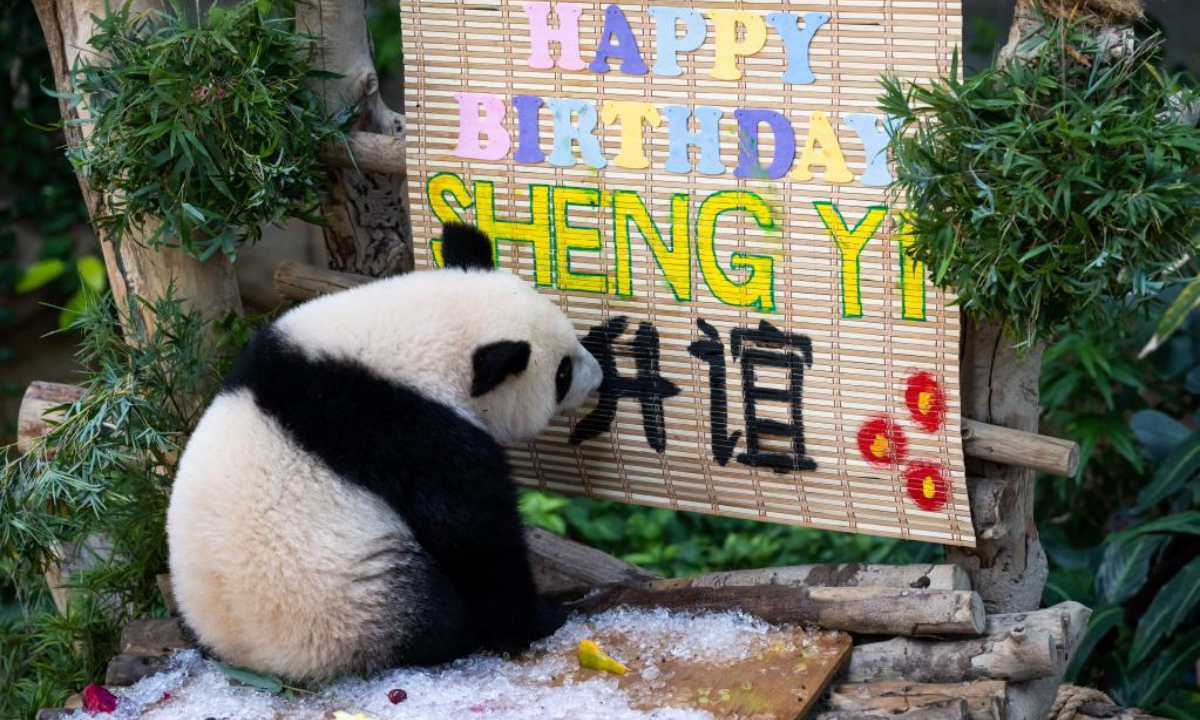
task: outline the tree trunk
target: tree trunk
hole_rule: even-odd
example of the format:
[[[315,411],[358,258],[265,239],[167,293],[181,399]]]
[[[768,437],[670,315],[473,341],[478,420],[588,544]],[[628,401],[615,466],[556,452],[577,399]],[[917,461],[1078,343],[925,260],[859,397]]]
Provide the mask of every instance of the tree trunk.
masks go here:
[[[413,258],[406,175],[362,172],[352,169],[329,167],[328,194],[322,205],[327,224],[324,231],[330,267],[336,270],[378,277],[412,271]],[[379,93],[379,81],[373,61],[373,53],[365,18],[365,0],[311,0],[296,4],[297,28],[321,39],[317,68],[343,76],[339,78],[316,80],[314,89],[323,98],[328,112],[337,113],[351,107],[358,107],[352,129],[404,138],[404,117],[388,108]]]
[[[946,560],[960,566],[971,576],[973,589],[983,598],[988,613],[1026,612],[1038,608],[1049,571],[1046,556],[1041,546],[1034,518],[1034,471],[969,458],[967,466],[972,514],[978,544],[976,548],[946,547]],[[963,416],[976,420],[1028,432],[1037,432],[1039,412],[1038,383],[1043,346],[1037,345],[1021,356],[998,327],[967,321],[963,328],[961,374]]]
[[[198,311],[206,319],[221,318],[231,312],[241,313],[241,301],[230,260],[222,256],[203,263],[176,248],[151,249],[141,243],[154,232],[151,226],[140,233],[128,233],[117,246],[104,237],[99,238],[114,298],[119,309],[125,310],[131,297],[136,295],[151,301],[161,299],[172,285],[175,296],[184,302],[185,307]],[[90,52],[88,42],[94,30],[93,15],[102,16],[106,13],[106,0],[33,0],[51,57],[57,90],[65,93],[73,90],[70,72],[81,53]],[[90,215],[94,218],[104,213],[103,196],[91,188],[86,177],[77,171],[77,177]],[[90,129],[89,124],[64,126],[67,143],[70,147],[78,147]],[[73,108],[64,98],[59,105],[65,121],[87,118],[87,109],[82,104]],[[152,3],[142,0],[135,0],[134,9],[151,7]],[[152,327],[154,318],[143,312],[148,327]]]

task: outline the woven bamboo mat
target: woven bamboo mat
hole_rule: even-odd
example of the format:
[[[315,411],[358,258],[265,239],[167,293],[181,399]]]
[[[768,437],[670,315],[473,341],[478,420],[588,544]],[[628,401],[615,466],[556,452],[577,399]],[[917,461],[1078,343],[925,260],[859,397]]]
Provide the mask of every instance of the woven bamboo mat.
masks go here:
[[[422,0],[402,3],[412,220],[418,267],[434,267],[441,222],[456,217],[479,223],[497,242],[499,262],[559,301],[593,351],[609,368],[615,392],[562,419],[513,460],[522,483],[530,487],[634,503],[823,528],[968,545],[974,544],[961,450],[958,353],[960,320],[949,296],[921,282],[924,272],[900,255],[899,212],[882,184],[864,182],[870,166],[863,135],[850,123],[877,110],[879,74],[926,80],[948,71],[951,50],[962,41],[958,0],[714,0],[631,2],[619,5],[649,73],[630,75],[614,53],[607,72],[531,67],[531,15],[539,4],[510,0]],[[718,139],[724,174],[669,172],[669,106],[720,108]],[[657,75],[658,46],[652,7],[694,9],[705,16],[706,39],[695,51],[677,53],[682,75]],[[479,157],[457,156],[462,95],[491,94],[504,109],[503,127],[512,147],[496,160],[503,138],[465,132]],[[795,134],[795,159],[788,175],[773,180],[765,170],[779,148],[767,123],[752,142],[734,117],[737,109],[772,110],[785,116]],[[791,85],[782,79],[791,62],[780,29],[756,19],[791,12],[801,28],[828,14],[810,44],[812,83]],[[754,42],[755,26],[767,26],[762,49],[735,59],[738,80],[712,78],[720,34],[712,10],[745,10],[756,17],[734,28],[726,43]],[[606,165],[590,162],[581,141],[555,135],[554,113],[564,100],[584,100],[596,110],[595,136]],[[829,149],[811,164],[812,180],[798,178],[809,135],[821,135],[817,112],[827,117],[853,180],[833,182]],[[595,59],[609,5],[581,1],[578,18],[580,56],[586,66]],[[661,122],[642,121],[642,146],[621,138],[628,116],[617,122],[606,103],[649,103]],[[536,145],[522,137],[515,96],[538,96]],[[757,152],[760,165],[749,177],[735,177],[740,145]],[[549,30],[569,26],[570,3],[553,3]],[[858,256],[856,290],[851,235],[857,229],[871,235]],[[648,158],[647,169],[617,165],[619,150]],[[692,146],[687,162],[701,166],[702,152]],[[563,48],[551,42],[551,60],[563,62]],[[552,164],[565,151],[575,165]],[[569,122],[586,125],[587,117],[576,111]]]

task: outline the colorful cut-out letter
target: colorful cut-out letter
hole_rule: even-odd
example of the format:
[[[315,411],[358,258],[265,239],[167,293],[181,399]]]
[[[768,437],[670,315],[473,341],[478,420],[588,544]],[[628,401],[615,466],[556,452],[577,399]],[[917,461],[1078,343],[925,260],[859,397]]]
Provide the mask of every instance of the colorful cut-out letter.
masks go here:
[[[607,73],[609,68],[608,58],[619,58],[621,62],[620,68],[622,73],[629,75],[645,75],[648,69],[643,59],[635,37],[625,14],[617,4],[609,4],[605,10],[605,23],[598,42],[595,59],[588,66],[591,71],[598,73]]]
[[[486,93],[461,92],[453,94],[459,104],[459,135],[457,144],[453,152],[455,156],[468,159],[499,160],[506,156],[511,146],[511,139],[503,124],[506,112],[505,104],[499,96]],[[481,142],[482,137],[486,137],[486,143]]]
[[[583,70],[585,66],[580,54],[579,41],[579,20],[583,7],[576,3],[570,3],[526,2],[523,7],[530,23],[530,55],[528,61],[530,67],[538,69],[549,69],[555,67],[556,62],[551,57],[550,42],[556,42],[560,45],[557,66],[565,70]],[[558,17],[558,28],[551,28],[548,21],[552,8]]]
[[[674,77],[682,75],[683,71],[678,62],[678,53],[695,51],[706,41],[707,29],[703,15],[694,9],[686,8],[652,6],[649,11],[654,19],[656,39],[654,74],[666,77]],[[683,21],[685,33],[681,36],[677,35],[677,23]]]
[[[726,168],[720,160],[719,133],[719,121],[723,113],[720,108],[704,106],[695,106],[694,113],[699,129],[693,132],[689,127],[689,119],[693,112],[687,106],[671,105],[662,108],[662,113],[667,116],[669,137],[669,158],[663,167],[671,173],[686,174],[692,171],[688,147],[695,146],[700,150],[700,160],[696,168],[701,173],[712,175],[725,174]]]

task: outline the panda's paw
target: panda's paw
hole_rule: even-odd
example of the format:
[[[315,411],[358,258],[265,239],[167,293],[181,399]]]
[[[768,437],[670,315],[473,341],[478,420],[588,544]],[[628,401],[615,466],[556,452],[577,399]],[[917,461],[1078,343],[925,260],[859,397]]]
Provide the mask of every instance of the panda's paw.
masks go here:
[[[560,603],[546,598],[539,598],[535,618],[535,627],[536,639],[547,637],[555,633],[566,621],[566,614]]]

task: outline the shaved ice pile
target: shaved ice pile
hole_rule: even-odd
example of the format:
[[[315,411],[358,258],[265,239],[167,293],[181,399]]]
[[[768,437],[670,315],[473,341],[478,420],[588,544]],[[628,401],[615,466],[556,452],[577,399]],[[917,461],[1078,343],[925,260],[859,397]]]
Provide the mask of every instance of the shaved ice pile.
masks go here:
[[[130,720],[135,717],[150,720],[324,720],[339,712],[382,720],[401,719],[440,720],[529,720],[535,718],[573,720],[699,720],[712,714],[688,708],[640,709],[667,681],[657,665],[670,659],[722,664],[760,654],[779,637],[778,630],[743,613],[694,614],[620,608],[592,617],[574,617],[554,635],[534,645],[523,662],[483,653],[437,667],[396,669],[368,679],[345,679],[290,698],[230,682],[217,666],[192,649],[176,653],[168,669],[127,688],[113,688],[119,699],[116,712],[90,715],[81,710],[71,720]],[[622,650],[612,650],[613,657],[630,667],[622,689],[616,676],[580,668],[576,650],[582,639],[623,637]]]

